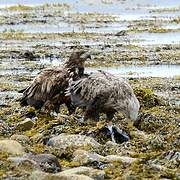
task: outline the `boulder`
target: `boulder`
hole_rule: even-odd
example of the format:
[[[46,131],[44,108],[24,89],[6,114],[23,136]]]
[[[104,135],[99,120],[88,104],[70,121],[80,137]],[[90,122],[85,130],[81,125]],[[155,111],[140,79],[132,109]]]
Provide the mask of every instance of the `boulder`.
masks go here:
[[[96,148],[100,147],[100,144],[92,138],[84,135],[72,135],[63,134],[56,136],[50,139],[47,144],[50,146],[51,146],[58,149],[60,155],[65,153],[66,154],[68,150],[73,151],[79,148],[83,149]]]

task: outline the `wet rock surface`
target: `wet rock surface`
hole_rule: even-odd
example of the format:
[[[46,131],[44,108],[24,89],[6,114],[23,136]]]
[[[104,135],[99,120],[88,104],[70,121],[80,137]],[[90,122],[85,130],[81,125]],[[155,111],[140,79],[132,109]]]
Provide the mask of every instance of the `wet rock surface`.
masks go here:
[[[168,1],[168,5],[163,1],[135,1],[77,1],[66,1],[66,3],[42,4],[24,5],[1,6],[0,11],[0,127],[0,179],[44,179],[78,179],[82,180],[99,179],[179,179],[179,168],[179,114],[180,110],[179,105],[180,56],[179,37],[179,1]],[[90,51],[92,55],[91,61],[86,62],[86,74],[101,69],[118,75],[127,79],[133,88],[141,106],[137,122],[133,124],[125,119],[120,113],[115,114],[113,121],[116,142],[112,142],[112,134],[107,128],[106,117],[102,115],[99,122],[92,122],[80,123],[81,112],[78,108],[76,114],[69,115],[66,108],[62,106],[58,117],[47,114],[42,114],[30,107],[20,107],[18,100],[22,95],[22,90],[28,86],[36,75],[44,68],[60,64],[67,60],[72,52],[78,49],[84,49]],[[4,5],[2,0],[0,4]]]

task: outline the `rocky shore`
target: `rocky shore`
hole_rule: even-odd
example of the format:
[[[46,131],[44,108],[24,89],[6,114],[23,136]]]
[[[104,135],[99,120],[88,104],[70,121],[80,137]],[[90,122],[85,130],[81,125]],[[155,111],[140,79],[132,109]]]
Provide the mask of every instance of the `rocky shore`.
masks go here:
[[[153,73],[148,76],[138,76],[138,72],[128,72],[125,76],[133,88],[141,106],[139,114],[139,124],[135,126],[120,114],[116,114],[113,120],[113,124],[120,128],[130,138],[125,142],[112,142],[110,134],[106,130],[105,116],[102,115],[99,122],[87,122],[83,123],[79,121],[82,115],[78,108],[74,115],[69,115],[66,107],[62,106],[58,116],[40,113],[31,107],[21,107],[17,99],[23,95],[18,92],[27,86],[41,69],[53,65],[58,65],[65,61],[74,50],[84,48],[92,53],[92,60],[86,63],[86,68],[119,67],[160,65],[160,70],[162,65],[179,67],[180,60],[179,33],[179,8],[168,8],[156,7],[145,4],[141,6],[137,4],[131,9],[127,1],[101,1],[100,4],[105,12],[98,11],[97,4],[79,1],[80,3],[29,5],[14,5],[0,8],[0,111],[0,179],[16,179],[45,180],[54,179],[71,180],[75,179],[79,180],[126,179],[180,179],[179,167],[180,157],[180,129],[179,124],[180,116],[179,99],[180,75],[170,76],[172,72],[168,71],[166,76],[160,76],[156,77]],[[127,11],[123,14],[118,14],[120,6]],[[117,10],[113,14],[111,9],[116,6]],[[133,18],[127,15],[137,13]],[[143,18],[138,14],[144,14]],[[95,8],[96,12],[91,11]]]

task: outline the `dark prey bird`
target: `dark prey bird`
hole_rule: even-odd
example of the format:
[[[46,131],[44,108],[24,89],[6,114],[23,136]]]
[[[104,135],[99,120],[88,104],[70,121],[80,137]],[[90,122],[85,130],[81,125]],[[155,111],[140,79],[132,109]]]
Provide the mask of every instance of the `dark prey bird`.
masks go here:
[[[88,119],[92,119],[99,120],[99,113],[105,113],[108,121],[111,121],[115,113],[116,112],[120,112],[124,114],[128,118],[134,121],[137,119],[139,108],[140,107],[139,102],[134,93],[133,90],[127,81],[122,78],[116,76],[106,72],[100,71],[87,76],[89,77],[82,78],[76,81],[72,81],[67,91],[67,95],[70,95],[73,104],[83,109],[84,111],[84,120]]]
[[[69,84],[69,80],[71,79],[76,80],[80,78],[84,73],[84,63],[86,59],[90,57],[89,53],[83,50],[81,50],[72,53],[69,59],[65,64],[61,66],[57,66],[45,69],[38,74],[35,78],[30,86],[24,90],[23,95],[23,96],[20,100],[20,104],[23,106],[29,105],[35,107],[35,109],[42,109],[46,111],[53,110],[58,113],[59,111],[59,107],[60,105],[65,103],[70,113],[74,110],[73,106],[72,106],[70,98],[65,96],[65,91]]]

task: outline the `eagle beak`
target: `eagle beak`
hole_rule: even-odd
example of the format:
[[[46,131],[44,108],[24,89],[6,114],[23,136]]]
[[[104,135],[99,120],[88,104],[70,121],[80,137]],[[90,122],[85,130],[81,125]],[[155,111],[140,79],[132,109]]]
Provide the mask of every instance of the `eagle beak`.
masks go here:
[[[83,53],[80,57],[82,59],[86,61],[86,60],[91,59],[91,56],[89,52],[87,52]]]

